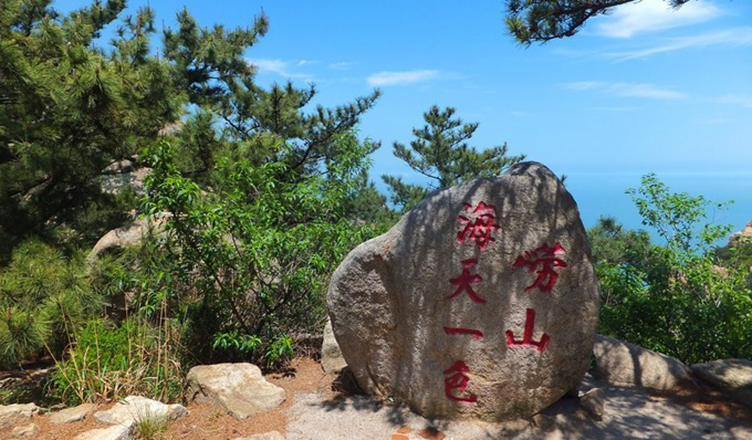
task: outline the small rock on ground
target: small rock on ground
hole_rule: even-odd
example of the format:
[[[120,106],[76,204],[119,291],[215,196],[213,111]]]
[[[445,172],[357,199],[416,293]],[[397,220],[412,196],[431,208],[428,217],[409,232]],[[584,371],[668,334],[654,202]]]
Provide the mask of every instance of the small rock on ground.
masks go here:
[[[86,403],[75,407],[67,408],[57,412],[51,413],[49,417],[50,422],[55,425],[59,425],[83,420],[96,406],[96,404]]]
[[[22,404],[0,405],[0,429],[10,425],[20,419],[26,418],[30,418],[40,410],[34,403],[29,403],[27,404]]]
[[[586,393],[581,397],[579,402],[581,407],[596,420],[602,420],[604,413],[604,404],[605,402],[603,389],[595,388]]]
[[[249,363],[225,363],[221,364],[199,366],[191,368],[186,379],[188,383],[187,401],[218,403],[224,407],[230,415],[237,419],[243,419],[254,415],[259,412],[275,408],[282,404],[286,398],[285,390],[266,381],[258,367]]]
[[[188,414],[188,410],[181,405],[177,404],[168,405],[154,400],[139,396],[128,396],[109,410],[96,412],[94,418],[102,423],[111,424],[126,424],[130,422],[141,420],[145,418],[165,418],[169,420],[174,420],[183,417]]]
[[[30,424],[16,427],[12,430],[11,434],[13,438],[17,438],[32,437],[36,435],[40,429],[36,424],[32,423]]]
[[[323,341],[321,349],[321,364],[323,369],[326,373],[333,374],[339,373],[344,368],[348,366],[343,356],[332,329],[331,319],[327,319],[323,334]]]
[[[108,428],[90,430],[76,436],[73,440],[133,440],[134,438],[133,434],[135,423],[130,421],[129,423],[112,426]]]

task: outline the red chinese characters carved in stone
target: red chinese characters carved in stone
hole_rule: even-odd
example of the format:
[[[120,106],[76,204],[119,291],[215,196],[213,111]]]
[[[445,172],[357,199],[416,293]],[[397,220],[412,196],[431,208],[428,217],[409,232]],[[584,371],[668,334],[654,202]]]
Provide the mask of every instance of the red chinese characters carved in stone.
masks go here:
[[[499,228],[499,224],[495,224],[495,209],[493,205],[488,205],[482,201],[473,209],[472,205],[466,202],[463,205],[465,211],[471,211],[471,216],[460,215],[459,220],[465,227],[457,233],[457,239],[461,244],[468,240],[475,241],[480,250],[485,250],[490,242],[495,241],[491,234]],[[472,221],[470,217],[475,217]]]
[[[533,283],[525,289],[528,290],[538,287],[542,292],[550,292],[552,289],[559,275],[553,268],[567,267],[566,262],[557,257],[565,252],[564,248],[557,242],[553,248],[545,244],[532,251],[525,251],[524,254],[519,255],[513,265],[514,269],[526,267],[530,273],[537,272],[537,277]]]
[[[468,259],[463,261],[462,260],[463,271],[460,276],[449,280],[452,285],[458,286],[454,293],[450,295],[447,299],[451,299],[455,298],[465,290],[472,301],[478,303],[484,303],[487,301],[478,295],[474,290],[471,285],[482,281],[482,279],[479,275],[470,273],[470,269],[477,264],[477,259]]]
[[[530,308],[526,309],[526,323],[522,341],[514,340],[514,335],[512,331],[508,330],[505,333],[508,347],[515,346],[531,346],[536,347],[539,352],[543,353],[547,348],[549,341],[549,336],[544,333],[539,341],[534,341],[533,336],[535,324],[535,310]]]
[[[451,374],[451,376],[445,378],[445,393],[447,398],[453,401],[468,403],[475,403],[477,400],[477,395],[471,394],[467,397],[458,397],[453,394],[455,389],[464,390],[470,381],[469,377],[465,374],[470,371],[466,364],[462,361],[457,361],[449,368],[442,373],[445,375]]]
[[[451,335],[469,335],[476,339],[482,339],[484,335],[481,331],[473,329],[458,328],[452,327],[443,327],[446,334]]]

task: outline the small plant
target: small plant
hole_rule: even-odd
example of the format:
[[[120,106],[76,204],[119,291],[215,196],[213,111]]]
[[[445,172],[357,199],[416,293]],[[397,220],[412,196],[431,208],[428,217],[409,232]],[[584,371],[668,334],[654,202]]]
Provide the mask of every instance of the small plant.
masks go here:
[[[167,431],[169,422],[167,416],[146,411],[144,414],[139,414],[136,418],[134,433],[137,440],[159,440],[163,438]]]

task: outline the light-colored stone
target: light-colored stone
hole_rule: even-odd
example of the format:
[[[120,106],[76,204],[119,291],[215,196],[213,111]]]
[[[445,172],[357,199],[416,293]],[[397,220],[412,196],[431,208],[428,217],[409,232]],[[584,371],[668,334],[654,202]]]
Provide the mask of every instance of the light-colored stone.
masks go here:
[[[579,384],[589,365],[597,323],[599,292],[586,235],[574,200],[552,172],[541,164],[528,162],[516,165],[500,177],[476,180],[428,196],[385,234],[362,244],[350,253],[332,276],[327,302],[334,332],[346,362],[362,388],[381,399],[405,404],[426,417],[495,420],[518,418],[529,419]],[[471,285],[482,303],[458,286],[464,269],[466,278],[476,275],[482,279]],[[474,330],[481,334],[450,334],[444,327]],[[559,278],[550,278],[538,262],[547,262]],[[473,404],[449,400],[448,391],[455,397],[478,399]],[[465,389],[451,386],[454,379],[460,385],[464,368],[467,380]],[[549,345],[537,347],[527,342],[540,342],[545,332]],[[533,334],[522,340],[528,321]],[[485,241],[487,231],[495,241]]]
[[[636,385],[657,390],[672,390],[679,386],[692,384],[691,370],[677,359],[657,353],[630,343],[607,337],[598,335],[593,350],[596,360],[595,377],[616,385]]]
[[[119,402],[109,410],[96,412],[93,416],[97,421],[108,424],[126,424],[147,418],[165,418],[169,420],[174,420],[183,417],[188,414],[188,410],[184,406],[177,404],[168,405],[161,402],[138,396],[129,396]]]
[[[71,408],[67,408],[57,412],[52,413],[48,416],[51,423],[57,425],[69,423],[83,420],[87,415],[90,412],[95,409],[96,404],[87,403]]]
[[[710,383],[717,388],[727,396],[743,404],[752,410],[752,361],[745,359],[727,359],[725,360],[719,360],[707,363],[691,365],[691,370],[696,376]]]
[[[164,223],[169,218],[169,214],[164,213],[151,218],[143,217],[130,224],[110,231],[99,239],[92,250],[87,257],[87,262],[92,263],[105,254],[114,251],[121,251],[127,248],[140,246],[145,237],[151,234],[159,235],[164,229]]]
[[[225,363],[221,364],[192,367],[187,376],[188,389],[187,394],[187,402],[219,402],[235,419],[243,419],[254,415],[259,412],[269,410],[277,407],[283,403],[286,397],[283,389],[266,381],[258,367],[248,363]]]
[[[321,364],[324,371],[330,374],[338,374],[343,368],[347,367],[346,361],[345,361],[335,337],[332,329],[331,320],[328,319],[323,332],[323,341],[321,351]]]
[[[32,423],[31,424],[19,426],[15,427],[12,431],[11,434],[13,438],[18,438],[33,437],[39,432],[39,428],[36,424]]]
[[[0,405],[0,429],[1,429],[22,419],[26,418],[30,418],[40,410],[34,403],[29,403],[27,404],[22,404]]]
[[[604,391],[598,387],[590,390],[580,397],[580,406],[592,417],[597,420],[602,420],[605,410],[605,402]]]
[[[532,420],[535,426],[544,431],[548,431],[552,429],[554,422],[554,418],[546,414],[539,413],[533,416]]]
[[[285,440],[285,438],[282,434],[277,431],[272,431],[264,433],[251,435],[251,436],[233,439],[236,440]]]
[[[87,431],[76,436],[73,440],[133,440],[134,436],[133,434],[135,426],[135,422],[131,421],[126,423],[113,426],[107,428],[95,429]]]

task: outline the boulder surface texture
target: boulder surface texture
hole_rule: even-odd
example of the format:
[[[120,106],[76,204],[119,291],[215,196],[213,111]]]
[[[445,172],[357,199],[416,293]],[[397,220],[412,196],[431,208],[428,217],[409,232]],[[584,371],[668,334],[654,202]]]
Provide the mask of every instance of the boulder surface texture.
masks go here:
[[[156,419],[175,420],[187,415],[188,411],[185,407],[179,404],[167,404],[140,396],[128,396],[110,409],[105,411],[95,412],[94,417],[97,421],[108,424],[115,424],[124,425],[148,419]]]
[[[593,350],[596,362],[595,377],[616,385],[635,385],[662,391],[668,391],[683,385],[692,384],[691,371],[685,364],[678,360],[630,343],[607,337],[598,335]]]
[[[225,363],[192,367],[187,376],[188,388],[187,400],[201,402],[219,402],[235,419],[243,419],[254,415],[259,412],[269,410],[277,407],[283,403],[286,397],[283,389],[266,381],[258,367],[249,363]]]
[[[575,201],[554,174],[542,164],[527,162],[516,165],[501,177],[478,179],[428,196],[385,234],[362,244],[352,251],[334,273],[327,300],[333,330],[344,357],[361,387],[379,398],[404,403],[425,417],[494,420],[529,417],[550,405],[579,384],[588,368],[597,322],[599,294],[586,236]]]
[[[30,418],[40,410],[34,403],[29,403],[27,404],[22,404],[0,405],[0,429],[1,429],[14,423],[21,419]]]
[[[691,369],[695,375],[710,383],[716,387],[729,397],[743,404],[752,410],[752,360],[742,359],[726,359],[700,364],[691,365]]]

